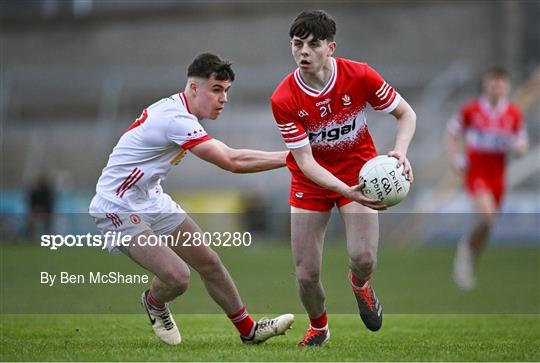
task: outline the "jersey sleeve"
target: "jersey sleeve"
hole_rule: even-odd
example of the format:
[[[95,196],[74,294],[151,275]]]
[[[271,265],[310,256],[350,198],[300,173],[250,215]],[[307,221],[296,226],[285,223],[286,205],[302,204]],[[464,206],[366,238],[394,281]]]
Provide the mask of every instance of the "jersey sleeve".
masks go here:
[[[447,129],[451,134],[456,135],[462,134],[465,128],[464,124],[465,125],[464,121],[465,119],[463,110],[460,110],[460,111],[456,113],[448,120],[447,125]]]
[[[459,109],[459,111],[450,118],[447,124],[447,128],[450,133],[454,135],[458,135],[463,133],[468,126],[470,117],[469,118],[471,106],[470,104],[466,104]]]
[[[525,125],[523,121],[523,117],[521,112],[518,107],[514,107],[512,108],[513,120],[514,118],[513,130],[512,130],[515,136],[516,140],[516,141],[521,142],[527,141],[528,139],[527,131]]]
[[[288,149],[296,149],[309,144],[309,139],[304,127],[296,118],[296,117],[289,112],[285,111],[282,105],[281,105],[272,98],[272,111],[280,133]]]
[[[207,133],[195,117],[185,115],[176,115],[170,122],[167,131],[167,136],[168,140],[181,146],[184,150],[188,150],[205,141],[212,139]]]
[[[366,87],[367,91],[366,98],[368,102],[375,110],[390,113],[397,107],[401,99],[400,95],[396,92],[394,88],[389,85],[373,68],[366,66]]]

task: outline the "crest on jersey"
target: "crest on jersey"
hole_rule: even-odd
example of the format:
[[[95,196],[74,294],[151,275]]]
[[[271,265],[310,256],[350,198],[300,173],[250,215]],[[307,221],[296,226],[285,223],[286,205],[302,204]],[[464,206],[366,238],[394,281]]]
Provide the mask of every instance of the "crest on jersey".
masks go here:
[[[309,115],[308,112],[303,109],[299,111],[298,110],[298,115],[300,118],[305,117]]]
[[[130,221],[134,224],[139,224],[141,221],[141,219],[139,215],[135,214],[131,214],[130,217]]]
[[[349,106],[353,103],[352,102],[350,95],[346,94],[345,93],[342,97],[342,100],[343,106]]]

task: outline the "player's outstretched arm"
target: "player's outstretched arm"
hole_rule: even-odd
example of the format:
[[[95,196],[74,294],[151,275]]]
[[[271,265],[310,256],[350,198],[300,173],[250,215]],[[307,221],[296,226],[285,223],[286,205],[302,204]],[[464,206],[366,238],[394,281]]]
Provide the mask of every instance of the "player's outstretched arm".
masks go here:
[[[363,194],[362,189],[363,187],[358,185],[351,187],[344,183],[323,167],[315,160],[312,154],[311,146],[309,144],[292,150],[290,150],[301,170],[308,178],[317,184],[325,188],[336,192],[348,198],[375,210],[383,210],[387,208],[383,203],[375,199],[368,198]]]
[[[257,150],[243,149],[235,149],[231,148],[219,140],[214,139],[203,142],[189,150],[198,157],[215,165],[225,170],[235,173],[254,173],[279,168],[286,165],[286,161],[287,151],[267,152]]]
[[[410,105],[402,98],[396,108],[390,113],[396,118],[397,124],[395,148],[387,154],[398,159],[398,168],[403,164],[404,166],[403,174],[407,176],[410,182],[412,183],[414,178],[411,164],[407,158],[407,153],[409,145],[414,135],[416,124],[416,114]]]

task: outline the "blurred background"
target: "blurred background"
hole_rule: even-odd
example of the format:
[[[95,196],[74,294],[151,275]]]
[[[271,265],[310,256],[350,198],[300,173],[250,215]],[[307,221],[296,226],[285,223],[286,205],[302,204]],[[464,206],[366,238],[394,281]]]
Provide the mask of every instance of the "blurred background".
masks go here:
[[[381,249],[376,281],[388,313],[458,312],[501,313],[540,313],[540,172],[540,101],[537,94],[524,108],[531,150],[523,159],[511,159],[507,173],[509,189],[491,241],[500,247],[488,250],[477,272],[482,287],[468,295],[454,288],[450,275],[455,243],[470,227],[472,209],[458,179],[450,170],[442,140],[446,125],[461,103],[479,94],[481,73],[496,64],[510,69],[515,95],[519,95],[540,63],[540,1],[528,1],[334,1],[330,2],[258,1],[1,0],[0,5],[0,47],[1,189],[0,220],[1,291],[3,312],[124,312],[139,311],[133,302],[141,287],[127,285],[46,287],[38,282],[39,272],[143,271],[124,256],[112,259],[96,249],[49,250],[26,242],[38,243],[40,233],[98,233],[87,211],[98,177],[119,137],[147,105],[184,89],[187,66],[198,53],[208,50],[232,61],[237,77],[224,112],[218,121],[202,121],[208,133],[234,147],[279,150],[285,149],[272,117],[268,99],[277,85],[295,66],[290,53],[288,31],[291,20],[303,9],[324,9],[334,16],[338,24],[336,56],[368,62],[410,102],[418,116],[417,131],[408,155],[415,170],[415,182],[407,199],[390,211],[381,214]],[[252,231],[254,248],[219,251],[253,311],[303,311],[296,296],[289,246],[288,203],[290,176],[286,169],[251,175],[232,175],[193,157],[186,157],[170,174],[163,187],[207,230]],[[334,215],[327,236],[323,278],[328,288],[329,308],[335,312],[355,312],[346,278],[347,268],[341,220]],[[393,147],[396,124],[391,116],[368,110],[368,123],[380,154]],[[219,312],[195,278],[192,288],[182,301],[182,312]]]
[[[0,2],[1,84],[0,104],[2,153],[1,212],[25,214],[32,199],[48,194],[55,213],[85,213],[99,176],[113,147],[122,133],[148,104],[184,89],[186,66],[199,52],[212,51],[233,62],[237,78],[229,98],[229,104],[219,120],[202,122],[209,133],[234,147],[282,150],[284,145],[275,126],[269,105],[269,98],[276,86],[295,66],[290,55],[288,32],[290,23],[300,10],[323,8],[334,16],[338,24],[336,56],[368,62],[410,102],[418,116],[418,125],[409,156],[415,170],[415,183],[408,198],[391,212],[397,213],[470,212],[471,208],[462,190],[460,181],[449,169],[443,145],[443,135],[446,123],[462,102],[479,94],[481,73],[493,65],[503,65],[511,71],[515,90],[524,84],[540,63],[540,1],[335,1],[331,2],[249,1],[5,0]],[[254,213],[255,219],[275,224],[268,215],[288,212],[289,173],[286,169],[253,175],[234,175],[189,156],[170,174],[163,187],[190,212]],[[538,97],[525,112],[531,147],[527,158],[512,161],[508,170],[509,190],[503,210],[509,213],[538,213],[540,209],[539,137],[540,103]],[[380,153],[385,153],[393,146],[395,125],[392,117],[369,111],[368,122]],[[4,218],[4,228],[16,234],[21,226],[7,226]]]

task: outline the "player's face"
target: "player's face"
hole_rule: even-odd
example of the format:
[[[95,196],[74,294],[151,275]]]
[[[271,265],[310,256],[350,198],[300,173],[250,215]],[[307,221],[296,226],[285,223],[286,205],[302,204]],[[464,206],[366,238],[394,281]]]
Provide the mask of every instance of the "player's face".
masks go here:
[[[321,70],[333,53],[336,46],[335,42],[330,42],[327,40],[314,40],[312,35],[310,35],[304,39],[294,36],[291,41],[292,54],[296,63],[303,73],[315,73]]]
[[[228,100],[227,95],[231,87],[232,83],[226,80],[225,81],[217,80],[212,74],[211,78],[198,82],[196,98],[198,113],[198,117],[202,119],[217,119],[223,110]]]
[[[508,79],[503,77],[487,77],[484,81],[484,90],[488,98],[493,101],[497,102],[501,99],[506,97],[510,91],[510,83]]]

